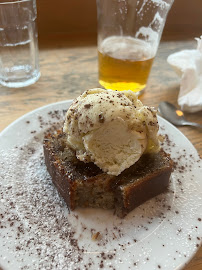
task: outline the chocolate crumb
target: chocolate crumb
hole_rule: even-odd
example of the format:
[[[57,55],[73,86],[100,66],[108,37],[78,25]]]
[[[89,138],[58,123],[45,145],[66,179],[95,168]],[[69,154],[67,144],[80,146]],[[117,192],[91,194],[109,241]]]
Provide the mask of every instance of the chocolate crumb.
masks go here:
[[[99,121],[100,123],[104,123],[105,119],[102,113],[100,113],[99,116]]]
[[[92,235],[92,239],[93,241],[100,240],[101,239],[101,235],[100,232],[97,232]]]
[[[88,109],[93,105],[89,104],[86,104],[85,103],[84,108]]]

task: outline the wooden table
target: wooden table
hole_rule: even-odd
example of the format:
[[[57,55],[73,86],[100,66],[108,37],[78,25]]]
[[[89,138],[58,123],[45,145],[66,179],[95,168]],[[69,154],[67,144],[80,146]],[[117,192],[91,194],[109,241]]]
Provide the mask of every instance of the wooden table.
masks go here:
[[[75,41],[66,39],[60,40],[56,38],[49,38],[47,41],[42,43],[40,47],[40,57],[41,77],[38,82],[31,86],[17,89],[11,89],[1,86],[0,87],[0,132],[13,121],[24,114],[34,109],[47,104],[67,99],[71,99],[75,98],[85,90],[99,86],[97,78],[97,52],[94,40],[88,41],[82,39]],[[140,98],[145,105],[151,105],[157,107],[160,101],[167,100],[177,105],[177,98],[179,90],[179,79],[166,62],[167,56],[172,53],[184,49],[195,48],[197,44],[193,41],[169,41],[161,43],[158,53],[153,66],[146,91]],[[193,144],[198,151],[202,157],[202,131],[197,129],[186,127],[181,127],[180,129],[184,134]],[[188,270],[202,270],[202,247],[185,269]],[[202,110],[201,112],[192,114],[187,114],[187,119],[202,123]]]

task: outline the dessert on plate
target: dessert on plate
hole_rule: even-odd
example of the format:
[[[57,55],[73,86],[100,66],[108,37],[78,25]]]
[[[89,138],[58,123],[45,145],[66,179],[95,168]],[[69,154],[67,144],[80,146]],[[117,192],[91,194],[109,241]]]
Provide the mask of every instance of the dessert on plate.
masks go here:
[[[95,88],[86,91],[76,99],[73,102],[66,114],[64,126],[54,132],[46,134],[44,140],[44,152],[46,165],[53,182],[71,211],[78,207],[89,207],[109,209],[114,209],[116,214],[120,217],[124,217],[133,209],[147,200],[165,191],[169,184],[169,180],[172,169],[172,161],[169,155],[160,148],[158,130],[158,123],[156,112],[153,108],[143,105],[132,91],[119,91],[106,90]]]

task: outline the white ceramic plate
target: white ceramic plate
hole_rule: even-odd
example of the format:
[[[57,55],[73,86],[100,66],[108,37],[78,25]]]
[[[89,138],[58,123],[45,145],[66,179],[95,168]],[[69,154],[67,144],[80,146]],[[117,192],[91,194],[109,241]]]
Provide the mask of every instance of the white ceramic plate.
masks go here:
[[[74,212],[70,213],[54,187],[44,165],[42,145],[44,131],[49,127],[63,120],[65,111],[72,101],[65,101],[40,108],[20,118],[3,131],[0,135],[0,250],[0,266],[4,269],[110,269],[166,270],[182,269],[193,256],[201,244],[202,232],[202,164],[195,149],[188,139],[173,126],[166,121],[159,117],[160,133],[167,134],[163,147],[171,156],[175,162],[175,168],[170,181],[169,191],[145,203],[133,211],[124,219],[119,219],[110,211],[90,209],[79,209]],[[96,233],[99,235],[97,240],[91,239]]]

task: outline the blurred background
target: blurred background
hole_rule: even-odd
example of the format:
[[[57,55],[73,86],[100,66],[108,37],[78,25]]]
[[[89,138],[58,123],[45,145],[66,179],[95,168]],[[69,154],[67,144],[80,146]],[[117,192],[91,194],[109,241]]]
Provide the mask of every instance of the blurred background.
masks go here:
[[[39,42],[45,38],[53,35],[59,38],[64,38],[68,36],[76,37],[82,39],[89,37],[96,41],[96,32],[97,28],[96,19],[96,0],[58,0],[57,2],[54,0],[37,0],[38,22]],[[185,39],[192,39],[201,35],[202,33],[202,0],[175,0],[167,20],[162,39],[170,40]]]

